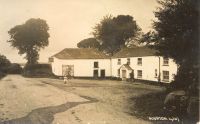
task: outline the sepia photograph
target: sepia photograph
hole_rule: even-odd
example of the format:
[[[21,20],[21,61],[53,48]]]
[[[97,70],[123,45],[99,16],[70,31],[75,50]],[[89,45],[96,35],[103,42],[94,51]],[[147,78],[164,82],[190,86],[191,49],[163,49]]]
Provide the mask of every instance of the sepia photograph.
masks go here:
[[[199,22],[200,4],[200,0],[0,0],[0,124],[200,124],[199,109],[200,103],[199,64],[200,60],[199,49],[200,27]]]

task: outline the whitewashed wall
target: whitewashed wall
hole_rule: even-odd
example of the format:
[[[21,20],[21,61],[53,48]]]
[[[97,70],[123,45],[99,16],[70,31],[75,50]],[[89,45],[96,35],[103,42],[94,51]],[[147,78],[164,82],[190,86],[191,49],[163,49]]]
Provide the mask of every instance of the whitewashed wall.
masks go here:
[[[161,64],[160,68],[161,72],[160,70],[161,74],[161,81],[166,82],[164,81],[163,80],[163,71],[169,71],[169,80],[170,82],[174,80],[174,75],[178,74],[177,73],[178,66],[174,61],[173,59],[169,59],[169,65],[167,66],[166,67],[163,63],[163,57],[160,57],[160,62],[161,60],[160,66]]]
[[[62,76],[62,65],[74,65],[74,76],[79,77],[93,77],[94,63],[94,62],[98,62],[99,64],[99,68],[97,68],[99,76],[100,78],[100,71],[101,69],[105,69],[105,76],[108,77],[119,77],[118,74],[118,70],[122,65],[127,63],[127,58],[119,58],[121,59],[121,63],[120,65],[116,64],[118,63],[118,58],[106,59],[71,59],[66,60],[58,59],[54,57],[54,62],[51,63],[53,72],[55,75]],[[144,57],[131,57],[130,60],[130,66],[133,70],[134,68],[134,77],[135,79],[139,79],[153,81],[158,81],[159,69],[159,57],[155,56],[148,56]],[[168,66],[164,66],[163,63],[163,57],[160,57],[160,73],[161,81],[163,82],[170,83],[174,78],[174,76],[177,72],[177,66],[175,62],[171,59],[169,59],[169,64]],[[163,81],[163,71],[169,71],[169,82]],[[137,78],[137,70],[142,70],[142,78]],[[142,65],[137,65],[138,58],[142,58]],[[155,74],[155,73],[155,69],[157,69],[157,78]],[[129,77],[129,73],[127,71],[127,77]]]
[[[154,81],[158,81],[159,67],[159,57],[155,56],[148,56],[144,57],[131,57],[130,60],[130,66],[133,70],[134,68],[134,78],[137,79],[147,80]],[[171,82],[173,79],[173,74],[176,74],[177,72],[177,66],[173,60],[171,59],[169,59],[169,66],[163,66],[163,57],[160,57],[160,64],[161,80],[161,82],[163,77],[162,72],[164,70],[169,71],[169,82],[165,82],[167,83]],[[127,58],[120,58],[119,59],[121,59],[121,65],[118,65],[118,58],[112,58],[114,59],[111,60],[112,68],[112,77],[119,77],[118,74],[118,70],[122,65],[127,63]],[[137,70],[142,70],[142,78],[137,78]],[[137,65],[138,58],[142,58],[142,65]],[[157,78],[155,74],[155,73],[155,69],[157,69]]]
[[[55,75],[62,76],[62,65],[74,65],[74,76],[77,77],[93,77],[94,63],[94,62],[98,62],[99,66],[99,68],[97,68],[99,76],[100,76],[100,71],[101,69],[105,69],[105,75],[106,77],[110,77],[111,75],[111,70],[110,59],[65,59],[67,60],[58,59],[54,57],[54,62],[50,63],[52,64],[52,68],[53,72]]]

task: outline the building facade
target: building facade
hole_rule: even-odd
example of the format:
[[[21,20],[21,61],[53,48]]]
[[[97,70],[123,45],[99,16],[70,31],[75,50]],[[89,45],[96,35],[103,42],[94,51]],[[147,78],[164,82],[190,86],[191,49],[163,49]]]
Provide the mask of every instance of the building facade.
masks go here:
[[[139,47],[137,48],[127,48],[123,49],[117,53],[111,58],[112,68],[112,77],[118,77],[125,80],[131,78],[131,75],[133,75],[134,79],[137,79],[162,82],[168,83],[174,80],[174,76],[176,75],[177,71],[177,65],[172,59],[163,57],[161,56],[156,56],[156,51],[152,49],[150,49],[146,47]]]
[[[110,61],[109,57],[100,52],[95,49],[85,49],[87,48],[81,49],[72,48],[68,48],[66,49],[65,49],[60,52],[49,58],[49,60],[52,66],[52,70],[55,75],[60,76],[64,76],[68,73],[70,73],[71,76],[76,77],[97,77],[95,78],[102,77],[100,78],[110,77],[111,73],[111,70]]]
[[[127,80],[131,78],[137,79],[144,80],[159,82],[169,83],[174,80],[174,76],[176,75],[177,71],[177,64],[171,59],[160,56],[156,56],[156,51],[152,49],[145,47],[140,47],[136,48],[127,48],[123,49],[111,57],[109,57],[98,51],[94,49],[89,49],[83,48],[85,49],[75,48],[71,49],[69,48],[62,51],[51,57],[50,56],[50,60],[52,67],[53,73],[59,76],[63,76],[70,71],[70,75],[77,77],[92,77],[101,78],[110,77],[119,78],[123,80]]]

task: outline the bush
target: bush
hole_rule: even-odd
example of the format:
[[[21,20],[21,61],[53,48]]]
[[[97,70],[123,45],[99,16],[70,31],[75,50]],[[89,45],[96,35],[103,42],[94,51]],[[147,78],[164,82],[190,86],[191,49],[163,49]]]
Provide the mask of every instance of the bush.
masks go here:
[[[6,57],[6,56],[0,54],[0,71],[3,73],[7,73],[8,68],[11,64],[11,63]]]
[[[52,69],[50,64],[35,64],[33,65],[26,65],[23,70],[23,75],[29,77],[46,77],[53,76]]]
[[[10,65],[7,70],[7,73],[12,74],[21,74],[22,73],[22,69],[20,65],[16,63],[14,63]]]
[[[1,79],[5,76],[7,75],[1,71],[0,72],[0,79]]]

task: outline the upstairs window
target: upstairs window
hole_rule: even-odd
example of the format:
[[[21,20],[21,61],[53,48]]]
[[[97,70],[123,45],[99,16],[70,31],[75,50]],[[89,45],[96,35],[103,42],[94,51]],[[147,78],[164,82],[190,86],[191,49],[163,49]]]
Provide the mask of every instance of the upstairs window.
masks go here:
[[[138,58],[137,65],[142,65],[142,58]]]
[[[127,64],[130,65],[130,58],[127,58]]]
[[[169,81],[169,71],[163,71],[163,81]]]
[[[98,62],[94,62],[94,68],[98,68],[99,67]]]
[[[120,65],[121,65],[121,59],[118,59],[118,60],[117,64]]]
[[[168,66],[169,64],[169,58],[165,57],[163,59],[163,64],[164,66]]]
[[[142,78],[142,70],[137,70],[137,78]]]

